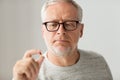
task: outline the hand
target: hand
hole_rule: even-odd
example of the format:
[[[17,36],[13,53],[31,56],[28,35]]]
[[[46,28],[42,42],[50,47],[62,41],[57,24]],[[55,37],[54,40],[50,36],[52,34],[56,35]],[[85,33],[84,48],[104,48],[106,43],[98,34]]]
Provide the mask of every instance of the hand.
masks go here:
[[[23,57],[24,58],[20,60],[16,62],[16,63],[13,68],[13,76],[14,80],[36,80],[38,75],[41,64],[44,58],[41,54],[42,53],[38,50],[30,50],[28,51],[27,51]],[[32,55],[36,55],[34,54],[39,54],[40,56],[40,57],[36,62],[32,57]]]

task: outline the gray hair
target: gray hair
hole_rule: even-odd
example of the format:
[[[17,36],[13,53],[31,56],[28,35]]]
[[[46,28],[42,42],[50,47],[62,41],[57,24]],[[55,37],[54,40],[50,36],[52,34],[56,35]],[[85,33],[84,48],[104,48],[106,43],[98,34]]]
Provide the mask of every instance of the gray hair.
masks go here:
[[[66,2],[71,4],[75,7],[77,8],[79,16],[78,14],[78,18],[81,23],[83,15],[83,14],[81,6],[77,4],[74,0],[47,0],[47,3],[46,1],[42,7],[41,12],[41,19],[43,19],[44,15],[44,13],[46,9],[49,5],[55,4],[57,2]]]

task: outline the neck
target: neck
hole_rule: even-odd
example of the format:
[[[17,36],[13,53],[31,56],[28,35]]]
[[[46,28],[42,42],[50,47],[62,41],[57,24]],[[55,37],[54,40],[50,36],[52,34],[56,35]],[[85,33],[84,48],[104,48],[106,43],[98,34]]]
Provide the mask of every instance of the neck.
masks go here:
[[[47,55],[47,57],[49,60],[50,61],[54,64],[60,66],[69,66],[75,64],[79,59],[80,55],[78,51],[73,52],[75,53],[71,53],[71,55],[67,56],[57,56],[53,54],[48,52]]]

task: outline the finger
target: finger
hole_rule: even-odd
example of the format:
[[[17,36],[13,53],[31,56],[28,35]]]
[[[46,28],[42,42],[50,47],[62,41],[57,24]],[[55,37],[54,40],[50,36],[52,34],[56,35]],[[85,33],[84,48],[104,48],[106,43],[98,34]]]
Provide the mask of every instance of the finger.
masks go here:
[[[30,58],[29,58],[31,63],[30,63],[29,67],[30,71],[30,74],[28,74],[26,73],[28,78],[31,79],[29,78],[33,77],[38,74],[39,70],[39,65],[34,59]],[[30,75],[31,75],[31,76],[30,77]]]
[[[27,77],[29,80],[32,76],[32,73],[30,68],[28,67],[27,67],[24,72],[23,75]]]
[[[30,58],[27,58],[25,62],[22,63],[22,66],[24,66],[22,70],[23,72],[23,77],[25,75],[29,80],[34,76],[36,72],[36,68],[34,66],[36,62],[35,63],[34,59]],[[26,62],[27,62],[27,63],[26,64]]]
[[[31,67],[32,71],[31,69],[32,75],[33,75],[38,73],[39,71],[40,66],[44,58],[40,55],[40,57],[37,61],[31,58],[32,59],[31,63]]]
[[[24,64],[25,63],[21,63],[16,66],[19,66],[15,68],[19,68],[15,70],[16,73],[22,77],[27,78],[31,78],[29,77],[33,75],[32,74],[29,67]],[[25,67],[22,67],[23,66]]]
[[[23,57],[24,58],[28,58],[33,56],[31,55],[40,54],[41,54],[41,51],[36,49],[31,49],[33,50],[26,51],[26,52]]]
[[[39,64],[33,58],[31,62],[31,68],[32,70],[31,71],[33,73],[33,75],[36,74],[39,71]],[[32,68],[33,68],[33,69]]]
[[[37,61],[37,62],[39,65],[40,66],[44,59],[44,56],[40,55],[40,57]]]

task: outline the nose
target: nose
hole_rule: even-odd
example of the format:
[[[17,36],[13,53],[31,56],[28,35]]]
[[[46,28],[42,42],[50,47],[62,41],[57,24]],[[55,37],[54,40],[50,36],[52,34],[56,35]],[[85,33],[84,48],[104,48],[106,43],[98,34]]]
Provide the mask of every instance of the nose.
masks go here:
[[[66,33],[66,31],[63,24],[60,24],[60,26],[57,32],[57,34],[61,34],[65,35]]]

